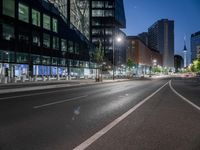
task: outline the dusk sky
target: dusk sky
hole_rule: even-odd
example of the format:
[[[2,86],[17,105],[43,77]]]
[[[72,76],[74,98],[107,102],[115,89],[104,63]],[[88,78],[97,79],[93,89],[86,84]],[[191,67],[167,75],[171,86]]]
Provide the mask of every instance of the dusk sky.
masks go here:
[[[126,15],[127,26],[125,30],[124,30],[127,35],[136,35],[139,33],[143,32],[148,31],[148,27],[149,27],[155,22],[160,19],[166,18],[167,19],[174,20],[175,22],[175,53],[177,54],[181,54],[182,56],[183,43],[184,35],[186,35],[187,39],[187,47],[189,51],[190,49],[190,39],[191,33],[195,32],[200,31],[200,0],[124,0],[125,11]]]

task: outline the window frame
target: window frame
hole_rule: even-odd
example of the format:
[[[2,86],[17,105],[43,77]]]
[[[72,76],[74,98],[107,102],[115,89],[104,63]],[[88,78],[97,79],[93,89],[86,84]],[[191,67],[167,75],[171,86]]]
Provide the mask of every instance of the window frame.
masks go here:
[[[51,16],[48,15],[46,14],[41,15],[43,16],[43,28],[47,30],[51,30]],[[49,26],[48,23],[47,24],[45,23],[45,19],[46,21],[49,20]],[[46,19],[48,19],[46,20]],[[48,26],[47,25],[48,25]]]
[[[24,4],[24,3],[20,3],[20,2],[18,3],[18,20],[23,21],[23,22],[29,23],[29,6]],[[27,11],[27,15],[22,15],[20,14],[20,6],[24,7],[24,9],[27,8],[26,12]],[[24,16],[24,18],[21,18],[22,16]],[[20,16],[21,16],[21,17]]]
[[[32,22],[31,23],[32,23],[32,25],[34,25],[39,27],[41,26],[41,12],[33,8],[31,9],[31,20]],[[40,18],[38,18],[36,19],[36,23],[35,24],[33,20],[35,20],[33,19],[33,12],[35,12],[35,14],[37,14],[36,16]],[[38,14],[39,14],[39,15]],[[37,15],[38,15],[38,16]]]

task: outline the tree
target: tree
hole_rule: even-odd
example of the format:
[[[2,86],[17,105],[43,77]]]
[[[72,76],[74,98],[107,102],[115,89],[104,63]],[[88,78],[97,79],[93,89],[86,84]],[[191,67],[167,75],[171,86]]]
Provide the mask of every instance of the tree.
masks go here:
[[[193,61],[193,70],[196,72],[200,72],[200,59],[197,59]]]
[[[104,54],[102,50],[102,46],[100,41],[99,43],[99,47],[97,47],[93,55],[93,59],[97,64],[96,73],[97,71],[96,76],[96,80],[99,81],[99,75],[100,75],[98,70],[100,70],[101,74],[102,72],[102,64],[104,60]]]
[[[127,64],[126,62],[129,73],[129,78],[131,74],[131,71],[134,66],[135,65],[133,60],[130,58],[127,59]]]

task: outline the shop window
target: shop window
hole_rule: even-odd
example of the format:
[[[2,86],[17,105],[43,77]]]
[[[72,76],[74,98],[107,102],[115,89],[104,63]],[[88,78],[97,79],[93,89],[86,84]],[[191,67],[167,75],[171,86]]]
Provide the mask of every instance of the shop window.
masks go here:
[[[38,26],[40,26],[40,12],[33,9],[32,10],[32,24]]]
[[[53,22],[52,28],[53,26],[53,32],[56,32],[57,34],[58,30],[58,24],[57,19],[54,19],[53,17],[52,24]]]
[[[10,25],[6,24],[3,24],[2,28],[3,26],[2,30],[3,28],[3,39],[7,40],[11,40],[15,38],[14,31],[14,27]]]
[[[3,0],[3,14],[11,17],[15,17],[15,0]]]
[[[68,50],[71,54],[72,53],[74,52],[73,47],[73,42],[72,41],[68,41]]]
[[[16,53],[16,59],[17,63],[28,63],[28,57],[29,59],[28,54],[24,53],[23,53]]]
[[[28,6],[24,5],[20,3],[19,2],[18,14],[19,20],[23,21],[28,23],[29,21],[29,10]]]
[[[59,50],[59,38],[57,37],[53,37],[53,49],[58,50]]]
[[[50,30],[50,16],[43,14],[43,28],[44,28],[48,30]]]
[[[67,41],[65,39],[61,39],[61,51],[67,51]]]
[[[43,34],[43,47],[48,48],[50,48],[50,35],[48,34]]]
[[[40,46],[40,37],[39,33],[33,32],[32,35],[32,41],[33,45],[38,46]]]

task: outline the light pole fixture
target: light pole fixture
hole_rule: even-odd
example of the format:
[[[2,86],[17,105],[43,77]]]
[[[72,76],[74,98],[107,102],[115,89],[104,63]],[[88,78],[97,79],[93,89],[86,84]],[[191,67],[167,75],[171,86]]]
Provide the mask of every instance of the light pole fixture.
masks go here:
[[[115,37],[113,37],[113,81],[115,78],[115,40],[118,44],[119,43],[122,41],[122,38],[119,36]]]

